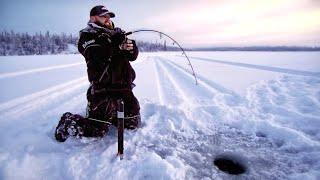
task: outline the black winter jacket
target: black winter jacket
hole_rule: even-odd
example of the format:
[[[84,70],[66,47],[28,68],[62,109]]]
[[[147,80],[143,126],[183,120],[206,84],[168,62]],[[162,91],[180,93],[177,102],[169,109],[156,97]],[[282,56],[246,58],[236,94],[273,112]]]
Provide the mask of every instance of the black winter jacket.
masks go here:
[[[134,86],[133,82],[135,78],[135,72],[131,66],[129,61],[135,61],[138,55],[138,49],[133,40],[134,47],[133,51],[129,52],[130,51],[120,50],[119,44],[114,44],[111,31],[94,23],[88,23],[88,26],[84,29],[80,31],[80,37],[78,43],[78,49],[80,53],[84,56],[87,64],[87,68],[88,78],[91,84],[90,88],[96,92],[108,90],[113,91],[119,89],[124,89],[131,90]]]

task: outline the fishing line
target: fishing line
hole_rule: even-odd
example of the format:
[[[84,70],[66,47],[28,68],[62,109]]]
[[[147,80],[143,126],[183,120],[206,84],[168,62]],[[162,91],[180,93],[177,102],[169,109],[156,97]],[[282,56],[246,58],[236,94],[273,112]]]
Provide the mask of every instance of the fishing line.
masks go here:
[[[188,62],[188,64],[191,68],[192,72],[193,77],[194,75],[196,85],[198,85],[198,83],[196,75],[193,67],[190,60],[185,51],[182,47],[177,41],[167,34],[160,31],[149,29],[139,29],[137,30],[136,30],[125,33],[125,35],[129,35],[140,32],[155,32],[160,34],[160,36],[163,35],[167,37],[172,40],[175,44],[177,44],[179,48],[180,48],[183,53],[183,55],[187,58]]]

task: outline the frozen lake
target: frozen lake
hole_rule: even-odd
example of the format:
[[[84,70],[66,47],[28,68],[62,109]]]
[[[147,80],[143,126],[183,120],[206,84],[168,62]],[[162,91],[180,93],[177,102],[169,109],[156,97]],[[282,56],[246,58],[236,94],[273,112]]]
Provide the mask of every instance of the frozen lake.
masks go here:
[[[54,129],[61,115],[67,111],[85,115],[86,101],[85,94],[89,84],[87,80],[86,67],[82,55],[9,56],[0,58],[0,81],[1,85],[0,104],[0,179],[207,179],[320,179],[320,52],[187,52],[197,76],[198,85],[196,85],[185,57],[179,52],[159,53],[140,53],[139,58],[132,63],[137,75],[134,92],[140,102],[143,127],[136,131],[125,131],[125,159],[120,162],[116,156],[117,144],[116,129],[111,129],[107,136],[101,139],[69,139],[64,143],[57,143],[54,138]],[[237,176],[224,173],[213,165],[213,160],[219,156],[229,157],[243,163],[248,170],[243,174]]]

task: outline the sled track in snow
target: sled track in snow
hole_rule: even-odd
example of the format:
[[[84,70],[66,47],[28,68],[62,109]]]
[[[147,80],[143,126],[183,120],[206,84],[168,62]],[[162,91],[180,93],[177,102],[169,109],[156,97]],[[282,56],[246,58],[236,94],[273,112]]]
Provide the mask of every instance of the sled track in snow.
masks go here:
[[[194,85],[193,77],[189,70],[185,69],[173,62],[169,59],[157,57],[157,60],[165,66],[163,68],[171,72],[167,72],[168,76],[172,77],[173,79],[177,77],[184,77],[176,80],[176,86],[181,86],[180,88],[185,95],[189,101],[188,104],[192,106],[211,106],[213,99],[217,96],[224,96],[226,103],[230,106],[232,106],[243,103],[247,103],[245,99],[233,91],[224,87],[221,85],[211,80],[209,80],[202,76],[198,75],[198,85]]]
[[[57,85],[49,88],[29,95],[14,99],[10,101],[0,104],[1,119],[8,119],[6,118],[15,119],[20,118],[20,117],[33,112],[46,113],[51,109],[58,106],[62,105],[66,101],[70,101],[70,99],[78,94],[82,94],[85,90],[86,86],[88,85],[86,77],[82,77],[59,85]]]
[[[232,95],[236,95],[239,96],[238,94],[231,90],[226,88],[221,85],[217,83],[212,80],[210,80],[198,74],[197,73],[197,78],[200,84],[201,84],[205,87],[210,90],[214,93],[216,93],[218,92]],[[176,63],[169,59],[164,59],[169,63],[176,68],[181,70],[182,71],[188,72],[188,74],[190,77],[192,73],[191,71],[187,69],[182,67]]]
[[[200,84],[197,86],[195,85],[193,80],[193,76],[186,72],[173,66],[165,59],[159,57],[155,57],[156,61],[159,65],[160,69],[164,72],[163,75],[167,77],[167,78],[171,83],[175,89],[186,103],[191,106],[203,105],[207,100],[211,100],[214,95],[216,91],[208,88]]]
[[[213,63],[217,63],[229,65],[234,66],[247,68],[251,69],[255,69],[268,71],[282,73],[294,75],[307,76],[318,77],[319,79],[320,75],[320,72],[313,72],[305,71],[290,69],[274,67],[258,65],[249,64],[245,63],[231,62],[219,60],[211,59],[207,58],[195,57],[190,57],[190,58],[199,60]]]
[[[159,99],[161,104],[164,105],[178,105],[182,103],[181,97],[179,95],[179,91],[178,93],[175,87],[170,81],[166,75],[165,76],[166,73],[163,68],[159,63],[160,62],[155,61],[154,64],[155,72],[157,80],[157,86]]]
[[[188,103],[188,99],[186,95],[178,84],[178,83],[163,65],[159,60],[156,60],[156,64],[157,72],[159,79],[159,87],[157,88],[161,89],[160,92],[162,92],[162,95],[160,95],[164,101],[163,104],[168,104],[172,103],[172,105],[176,104],[176,103],[180,104],[184,102],[182,101],[187,101]]]
[[[0,79],[9,78],[23,75],[35,73],[44,72],[52,70],[67,68],[73,67],[75,66],[82,65],[85,63],[75,63],[71,64],[61,65],[47,67],[41,68],[37,68],[23,71],[19,71],[7,73],[0,74]]]

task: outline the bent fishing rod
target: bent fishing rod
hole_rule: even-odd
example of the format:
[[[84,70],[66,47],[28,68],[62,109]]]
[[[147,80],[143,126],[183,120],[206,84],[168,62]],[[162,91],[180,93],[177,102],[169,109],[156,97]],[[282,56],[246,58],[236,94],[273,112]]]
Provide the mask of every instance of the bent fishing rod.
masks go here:
[[[187,58],[188,62],[188,65],[190,65],[192,72],[193,77],[194,75],[196,85],[198,85],[198,83],[196,75],[190,60],[185,51],[182,47],[177,41],[167,34],[160,31],[149,29],[139,29],[137,30],[136,30],[128,32],[125,33],[126,36],[129,35],[140,32],[155,32],[165,36],[172,40],[175,44],[177,44],[180,49],[183,53],[183,55]]]
[[[124,103],[122,99],[119,99],[117,102],[118,106],[117,111],[118,127],[118,151],[117,155],[121,158],[119,159],[122,160],[124,155],[124,118],[125,120],[124,113]],[[136,30],[124,33],[127,36],[135,33],[142,32],[155,32],[165,36],[172,40],[175,43],[175,45],[176,43],[183,53],[183,54],[187,59],[192,71],[192,75],[193,75],[195,79],[196,85],[198,85],[198,83],[197,78],[190,60],[185,51],[179,43],[174,39],[170,36],[160,31],[149,29],[138,29],[140,30]],[[111,123],[96,119],[91,118],[87,118],[90,120],[108,124],[110,125]],[[106,68],[99,81],[101,80],[107,70],[107,68]]]

